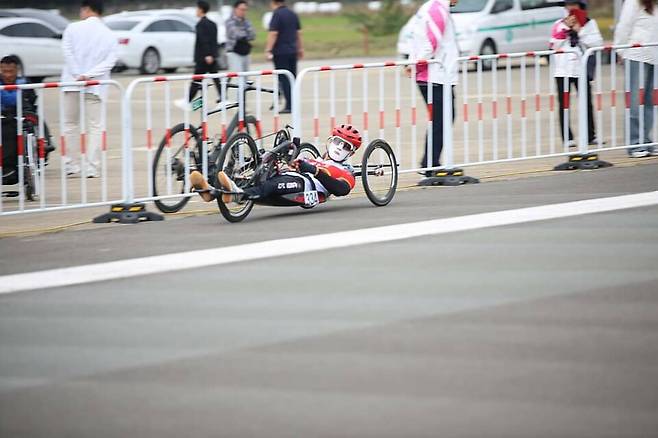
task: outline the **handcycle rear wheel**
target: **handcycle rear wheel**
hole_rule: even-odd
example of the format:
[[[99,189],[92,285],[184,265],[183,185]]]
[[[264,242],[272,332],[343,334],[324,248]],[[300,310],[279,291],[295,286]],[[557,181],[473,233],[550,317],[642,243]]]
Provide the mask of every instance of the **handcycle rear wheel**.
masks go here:
[[[398,178],[398,170],[395,155],[389,144],[380,139],[376,139],[369,144],[365,150],[362,158],[361,173],[362,182],[368,199],[376,206],[385,206],[390,203],[394,196],[397,188]]]
[[[258,148],[252,137],[245,133],[238,133],[231,137],[221,151],[217,159],[216,166],[217,171],[223,171],[241,188],[246,188],[249,184],[258,166],[259,160]],[[217,197],[218,207],[223,217],[228,221],[233,223],[242,221],[248,216],[252,209],[254,204],[252,200],[224,203],[221,195]],[[216,175],[212,175],[212,181],[216,180]]]
[[[185,180],[187,176],[185,170],[185,151],[186,141],[185,124],[181,123],[171,129],[168,147],[166,135],[161,141],[153,161],[152,174],[153,196],[184,194],[185,189]],[[189,136],[187,145],[190,150],[190,171],[200,168],[198,161],[201,153],[201,146],[200,139],[197,129],[189,124]],[[163,199],[154,201],[158,209],[165,213],[174,213],[180,211],[189,201],[189,197]],[[167,154],[169,152],[169,160]]]

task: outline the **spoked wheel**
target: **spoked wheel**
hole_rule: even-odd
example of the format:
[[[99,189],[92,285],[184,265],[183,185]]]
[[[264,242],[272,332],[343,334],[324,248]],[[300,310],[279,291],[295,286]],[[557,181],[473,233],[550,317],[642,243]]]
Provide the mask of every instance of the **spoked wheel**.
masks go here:
[[[185,169],[186,139],[189,152],[189,171],[200,169],[200,158],[201,148],[199,135],[195,126],[189,125],[189,136],[185,133],[185,124],[178,124],[171,131],[169,145],[167,147],[167,137],[163,138],[160,143],[153,162],[152,177],[154,196],[162,196],[183,194],[185,190],[185,184],[186,174]],[[159,210],[165,213],[172,213],[180,211],[189,201],[190,197],[175,197],[156,200],[155,204]]]
[[[275,147],[285,141],[290,140],[290,136],[287,130],[283,129],[277,132],[274,139],[273,147]]]
[[[396,191],[398,180],[398,170],[395,156],[389,144],[382,140],[378,139],[373,141],[367,146],[362,159],[361,175],[364,188],[368,198],[375,206],[384,206],[390,203],[394,196]]]
[[[315,146],[309,143],[301,143],[296,156],[295,159],[318,159],[321,155]]]
[[[217,159],[216,168],[219,171],[224,171],[240,188],[244,188],[248,187],[259,163],[259,158],[257,146],[252,137],[245,133],[238,133],[231,137],[223,148]],[[252,209],[254,204],[252,200],[238,201],[233,200],[225,204],[220,194],[217,198],[218,206],[223,217],[230,222],[239,222],[245,219]],[[214,181],[217,176],[213,176]]]

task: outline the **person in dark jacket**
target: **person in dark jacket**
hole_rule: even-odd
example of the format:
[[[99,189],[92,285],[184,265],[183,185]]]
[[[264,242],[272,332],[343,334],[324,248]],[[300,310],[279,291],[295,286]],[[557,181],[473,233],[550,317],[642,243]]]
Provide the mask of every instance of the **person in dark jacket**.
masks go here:
[[[206,17],[210,7],[207,1],[197,1],[197,15],[200,19],[196,26],[196,36],[194,56],[195,68],[194,74],[218,73],[218,64],[217,59],[219,52],[219,48],[217,40],[217,25]],[[189,92],[189,101],[192,101],[197,93],[201,88],[201,83],[192,82]],[[221,100],[221,91],[219,79],[214,79],[214,83],[217,88],[217,92]]]
[[[303,58],[303,51],[301,33],[301,28],[298,16],[285,5],[285,0],[271,0],[271,7],[274,11],[270,22],[269,29],[265,51],[268,59],[273,60],[275,68],[287,70],[296,76],[298,59]],[[280,86],[283,91],[286,101],[285,107],[280,113],[290,113],[291,109],[291,85],[287,77],[280,75],[279,80]]]

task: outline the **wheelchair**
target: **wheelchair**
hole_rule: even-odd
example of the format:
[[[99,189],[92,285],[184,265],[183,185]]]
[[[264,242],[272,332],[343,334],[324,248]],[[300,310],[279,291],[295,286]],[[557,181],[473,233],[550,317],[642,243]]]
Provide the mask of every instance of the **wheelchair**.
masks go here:
[[[37,182],[45,170],[41,164],[38,138],[39,128],[38,114],[31,111],[25,111],[22,116],[22,137],[20,141],[16,134],[18,119],[16,113],[4,112],[0,115],[0,123],[2,123],[3,164],[2,171],[2,186],[10,186],[19,185],[22,179],[24,197],[29,201],[33,201],[39,196],[40,186]],[[55,146],[46,123],[44,122],[44,141],[43,150],[44,166],[47,165],[47,157],[49,153],[55,150]],[[19,186],[18,190],[3,191],[1,196],[9,198],[20,196],[21,191]]]

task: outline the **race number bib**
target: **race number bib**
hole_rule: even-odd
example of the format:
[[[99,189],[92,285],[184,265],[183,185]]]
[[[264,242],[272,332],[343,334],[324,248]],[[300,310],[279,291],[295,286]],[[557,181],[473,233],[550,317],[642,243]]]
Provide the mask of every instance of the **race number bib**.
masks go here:
[[[311,207],[316,206],[319,202],[318,192],[314,190],[312,191],[305,191],[304,194],[304,202],[306,206]]]

